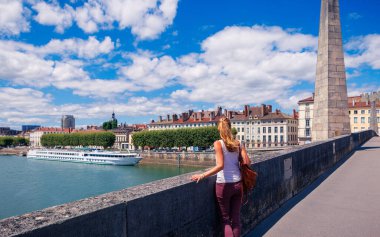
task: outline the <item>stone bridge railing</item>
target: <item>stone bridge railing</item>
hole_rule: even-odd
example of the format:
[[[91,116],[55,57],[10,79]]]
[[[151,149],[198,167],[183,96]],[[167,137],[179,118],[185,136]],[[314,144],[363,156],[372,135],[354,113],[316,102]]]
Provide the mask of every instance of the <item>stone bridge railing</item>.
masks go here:
[[[221,229],[218,223],[218,215],[215,202],[214,191],[215,177],[210,177],[197,184],[189,181],[191,174],[186,174],[141,185],[123,190],[81,200],[6,219],[0,220],[0,236],[113,236],[221,236]],[[243,229],[243,233],[247,233],[266,217],[278,208],[286,201],[302,190],[338,161],[349,154],[356,148],[374,136],[372,130],[331,139],[327,141],[304,145],[288,150],[261,156],[255,160],[253,167],[259,174],[257,186],[248,198],[248,203],[243,208],[241,213]]]

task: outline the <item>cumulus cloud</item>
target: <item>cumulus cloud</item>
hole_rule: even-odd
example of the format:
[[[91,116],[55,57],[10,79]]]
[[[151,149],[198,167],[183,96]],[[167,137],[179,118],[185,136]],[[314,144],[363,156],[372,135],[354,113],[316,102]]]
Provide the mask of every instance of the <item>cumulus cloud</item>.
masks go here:
[[[148,52],[144,52],[136,54],[128,54],[126,57],[133,61],[130,66],[121,67],[120,72],[121,76],[126,80],[130,82],[130,86],[129,90],[136,91],[141,90],[150,91],[159,89],[167,86],[173,83],[173,79],[178,75],[177,70],[176,72],[177,65],[173,58],[167,56],[163,56],[159,58],[153,56]]]
[[[193,101],[200,101],[226,105],[232,107],[238,107],[243,104],[258,103],[279,98],[285,92],[302,81],[313,81],[315,73],[317,38],[310,35],[305,35],[295,32],[290,32],[278,27],[254,26],[252,27],[228,27],[203,41],[202,46],[204,53],[198,55],[194,54],[183,57],[179,60],[180,83],[187,87],[175,92],[171,95],[178,99],[182,95]]]
[[[30,27],[27,17],[29,14],[27,9],[23,7],[22,0],[0,0],[0,34],[9,35],[18,35],[22,32],[28,32]]]
[[[112,113],[113,110],[117,112],[118,116],[126,116],[130,117],[137,116],[156,116],[157,114],[172,113],[179,113],[182,109],[182,105],[171,99],[139,97],[132,97],[128,100],[122,103],[100,102],[96,102],[88,104],[72,104],[54,105],[52,96],[31,88],[20,88],[4,87],[0,89],[0,100],[4,101],[4,106],[0,106],[0,124],[13,126],[28,123],[51,125],[57,125],[57,121],[62,114],[72,114],[78,119],[106,119],[107,115]]]
[[[352,38],[345,46],[345,48],[348,53],[345,58],[346,66],[350,68],[355,68],[359,67],[363,65],[367,65],[375,69],[380,69],[380,34],[371,34],[369,35]]]
[[[53,39],[47,44],[35,50],[36,52],[44,54],[77,55],[80,58],[94,58],[102,54],[106,54],[110,52],[114,49],[114,44],[109,36],[105,37],[103,41],[98,40],[93,36],[91,36],[86,40],[75,38],[67,39],[63,40]]]
[[[74,9],[66,3],[63,8],[54,3],[50,4],[43,2],[36,3],[33,7],[39,14],[34,19],[41,24],[48,25],[55,25],[57,32],[62,32],[67,28],[71,26],[74,20],[77,24],[85,33],[93,33],[99,31],[99,29],[110,29],[115,25],[120,29],[130,28],[132,33],[140,39],[152,39],[157,38],[159,34],[163,32],[168,26],[172,24],[177,11],[178,0],[149,0],[145,1],[135,0],[89,0],[81,6]]]
[[[63,33],[65,29],[71,26],[74,16],[74,9],[66,3],[63,8],[60,7],[58,3],[55,3],[49,4],[45,2],[37,2],[34,6],[33,4],[33,9],[38,13],[34,18],[37,22],[43,25],[46,25],[55,26],[55,31],[59,33]]]

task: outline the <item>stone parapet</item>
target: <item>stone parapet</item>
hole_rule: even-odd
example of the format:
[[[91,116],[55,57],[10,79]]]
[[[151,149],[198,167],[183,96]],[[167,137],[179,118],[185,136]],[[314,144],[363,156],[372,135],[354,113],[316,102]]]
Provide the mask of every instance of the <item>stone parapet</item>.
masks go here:
[[[56,236],[60,237],[69,236],[126,236],[130,237],[139,236],[221,236],[221,229],[219,225],[214,192],[215,176],[203,180],[198,184],[190,181],[191,174],[185,174],[89,198],[45,209],[22,215],[0,220],[0,236]],[[248,195],[248,203],[242,208],[241,219],[244,234],[249,232],[261,221],[277,209],[285,202],[301,191],[337,162],[348,155],[356,148],[374,136],[373,130],[341,136],[322,142],[316,142],[282,151],[263,154],[255,159],[253,166],[259,175],[257,185],[253,192]]]

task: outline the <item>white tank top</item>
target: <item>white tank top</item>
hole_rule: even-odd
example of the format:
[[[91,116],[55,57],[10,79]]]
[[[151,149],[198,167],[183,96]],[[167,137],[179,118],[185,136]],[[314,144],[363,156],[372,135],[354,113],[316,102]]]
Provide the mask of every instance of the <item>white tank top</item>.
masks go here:
[[[238,151],[236,152],[229,152],[227,149],[223,140],[219,140],[222,146],[224,163],[224,167],[223,170],[219,171],[217,175],[216,183],[232,183],[239,182],[241,179],[241,175],[239,167],[238,155]]]

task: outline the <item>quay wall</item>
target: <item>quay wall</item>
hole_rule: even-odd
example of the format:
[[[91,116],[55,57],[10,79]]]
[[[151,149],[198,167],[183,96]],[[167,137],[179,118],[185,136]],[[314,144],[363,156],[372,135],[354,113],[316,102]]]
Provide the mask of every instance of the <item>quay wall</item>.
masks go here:
[[[130,236],[221,236],[221,229],[218,223],[218,215],[214,194],[215,176],[203,180],[198,184],[189,180],[192,174],[186,174],[149,183],[73,202],[22,215],[0,220],[0,236],[63,236]],[[277,209],[286,201],[301,191],[312,182],[341,159],[348,156],[355,149],[375,135],[371,130],[339,137],[322,142],[313,143],[274,153],[265,154],[254,159],[253,167],[259,174],[256,187],[248,197],[248,203],[242,208],[241,217],[243,233],[249,232],[261,221]]]

